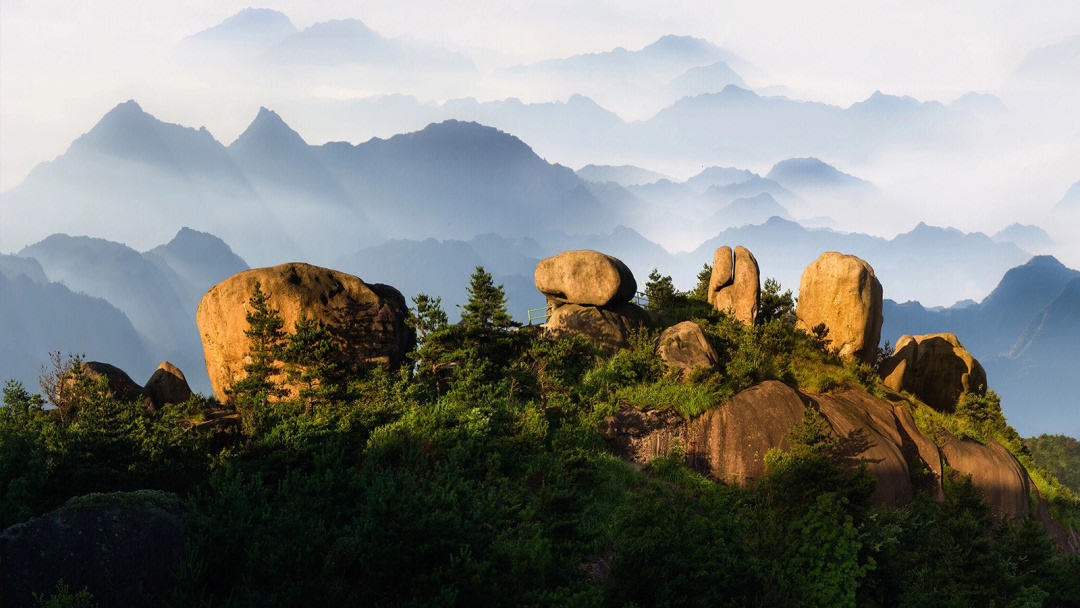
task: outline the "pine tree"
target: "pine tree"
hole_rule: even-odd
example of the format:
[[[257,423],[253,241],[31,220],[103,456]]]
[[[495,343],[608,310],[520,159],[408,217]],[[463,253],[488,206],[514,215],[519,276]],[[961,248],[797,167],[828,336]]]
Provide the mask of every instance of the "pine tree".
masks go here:
[[[295,324],[295,332],[288,337],[287,342],[282,351],[282,358],[289,383],[298,388],[298,397],[307,402],[307,410],[318,404],[332,402],[341,396],[342,390],[340,366],[336,359],[336,349],[331,335],[324,324],[302,314]]]
[[[249,309],[245,315],[248,326],[244,333],[249,339],[249,361],[244,367],[247,376],[236,383],[229,391],[231,398],[235,399],[254,398],[266,399],[270,397],[282,396],[286,393],[272,381],[271,377],[277,374],[280,367],[278,363],[285,340],[284,323],[277,310],[269,306],[269,296],[262,291],[260,282],[256,282],[254,291],[248,302]]]
[[[708,291],[712,273],[712,266],[709,264],[704,264],[702,269],[697,275],[698,282],[694,289],[689,295],[690,298],[706,302],[708,301]]]
[[[414,307],[410,315],[408,323],[419,335],[421,341],[430,334],[446,328],[448,324],[448,318],[441,305],[441,297],[433,297],[420,293],[412,299]]]
[[[660,311],[674,302],[677,293],[674,287],[673,281],[670,276],[664,276],[660,275],[658,270],[654,268],[650,273],[648,282],[646,283],[644,292],[648,300],[647,309],[654,311]]]
[[[519,326],[508,313],[504,289],[502,285],[495,285],[491,274],[485,271],[484,266],[477,266],[470,278],[470,283],[467,289],[467,301],[463,308],[460,324],[464,327],[471,328],[502,329]]]

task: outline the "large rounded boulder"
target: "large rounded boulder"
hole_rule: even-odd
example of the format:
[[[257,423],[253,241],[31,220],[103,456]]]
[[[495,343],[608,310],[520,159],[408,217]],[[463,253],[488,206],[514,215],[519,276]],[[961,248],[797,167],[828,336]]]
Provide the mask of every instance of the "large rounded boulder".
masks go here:
[[[257,283],[268,297],[269,305],[277,310],[284,322],[285,331],[291,333],[301,315],[324,324],[335,341],[341,359],[350,364],[380,365],[387,369],[396,368],[404,362],[407,354],[415,345],[415,332],[407,325],[408,307],[402,294],[391,286],[366,283],[359,278],[342,272],[301,263],[289,263],[273,267],[254,269],[239,273],[214,286],[203,297],[197,309],[197,322],[201,335],[207,368],[215,394],[222,401],[227,399],[227,389],[245,376],[244,367],[250,341],[246,337],[248,304]]]
[[[715,369],[719,363],[719,357],[713,346],[709,343],[703,330],[698,324],[692,321],[684,321],[664,330],[658,338],[657,343],[657,353],[669,368],[677,370],[683,379],[695,371],[703,368],[709,370]]]
[[[708,292],[708,302],[721,312],[730,312],[734,318],[748,325],[752,325],[757,315],[760,303],[760,276],[758,263],[752,253],[742,246],[736,246],[734,253],[730,247],[724,245],[715,251]]]
[[[871,362],[875,356],[880,337],[882,323],[883,289],[871,266],[860,258],[835,252],[826,252],[806,268],[801,277],[797,308],[798,325],[808,332],[822,324],[827,328],[830,345],[842,357]]]
[[[649,326],[651,321],[647,312],[632,303],[623,303],[618,305],[602,307],[574,304],[566,304],[556,308],[545,324],[546,330],[555,336],[582,335],[607,352],[612,352],[629,346],[629,338],[633,332]]]
[[[183,403],[191,397],[192,392],[182,371],[170,362],[164,360],[155,371],[145,385],[144,389],[154,408],[160,408],[169,404]]]
[[[629,268],[617,258],[592,250],[577,250],[564,252],[540,261],[535,270],[535,285],[547,298],[549,302],[577,304],[596,306],[608,306],[630,302],[637,291],[636,282]]]
[[[967,393],[983,394],[988,380],[981,364],[962,345],[953,333],[941,333],[916,336],[905,335],[898,342],[892,355],[882,363],[880,372],[885,385],[897,391],[908,391],[930,406],[940,411],[950,412],[954,410],[960,398]]]

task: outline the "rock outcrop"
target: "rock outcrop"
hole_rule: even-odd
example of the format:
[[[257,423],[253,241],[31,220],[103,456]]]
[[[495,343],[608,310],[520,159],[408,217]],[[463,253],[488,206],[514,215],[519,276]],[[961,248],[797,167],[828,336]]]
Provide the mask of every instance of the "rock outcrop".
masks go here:
[[[955,335],[948,332],[917,336],[903,336],[897,343],[893,354],[882,363],[880,372],[885,385],[897,391],[907,391],[935,409],[946,412],[953,411],[962,395],[969,392],[984,394],[987,384],[986,373],[981,365],[961,344]]]
[[[669,410],[645,411],[626,408],[605,420],[603,429],[616,453],[633,462],[645,464],[657,456],[666,455],[676,445],[682,446],[689,462],[699,470],[728,483],[752,483],[765,473],[764,455],[771,449],[790,450],[789,435],[802,418],[805,406],[817,409],[827,420],[838,442],[835,457],[845,466],[853,467],[863,460],[878,482],[873,498],[875,504],[893,506],[907,504],[915,494],[908,463],[921,459],[927,469],[937,476],[937,485],[940,489],[941,459],[932,441],[919,431],[906,411],[861,390],[851,390],[829,395],[806,395],[778,381],[767,381],[738,393],[727,403],[688,422]]]
[[[629,346],[629,339],[632,332],[649,326],[650,320],[648,313],[633,303],[625,303],[603,307],[575,304],[566,304],[556,307],[544,326],[554,336],[564,336],[579,334],[589,339],[606,352],[612,352]]]
[[[64,506],[43,516],[7,528],[0,535],[0,606],[36,606],[33,594],[49,595],[61,579],[73,592],[87,588],[99,606],[126,606],[138,604],[138,590],[152,595],[163,592],[173,580],[170,568],[183,549],[183,505],[175,495],[152,491],[89,495],[73,499]]]
[[[620,260],[593,250],[565,251],[557,255],[543,259],[537,265],[534,276],[536,286],[548,299],[549,303],[565,303],[598,306],[609,306],[630,302],[637,290],[636,281],[627,266]]]
[[[825,324],[831,345],[842,357],[871,362],[876,354],[882,322],[883,291],[881,285],[869,264],[857,257],[827,251],[805,269],[801,277],[797,308],[798,325],[808,332],[820,324]]]
[[[164,360],[155,371],[145,385],[144,389],[151,402],[153,408],[157,409],[169,404],[183,403],[191,397],[192,392],[182,371],[170,362]]]
[[[680,376],[684,378],[699,368],[714,369],[719,365],[719,357],[715,350],[708,341],[701,327],[693,321],[685,321],[668,328],[662,332],[657,341],[657,353],[670,368],[679,370]]]
[[[1033,514],[1043,525],[1061,551],[1080,554],[1080,535],[1051,518],[1049,507],[1018,460],[1001,443],[991,440],[984,444],[968,439],[959,439],[944,429],[936,428],[933,439],[916,426],[907,400],[897,393],[888,392],[884,400],[857,388],[829,394],[803,393],[777,381],[766,381],[736,394],[731,400],[689,421],[670,409],[644,411],[627,406],[606,419],[600,427],[614,453],[640,467],[678,447],[692,468],[726,483],[751,484],[765,474],[764,456],[770,449],[791,450],[789,435],[802,418],[805,406],[816,409],[825,419],[837,444],[831,455],[839,465],[852,469],[863,462],[878,482],[871,499],[875,505],[899,507],[910,503],[916,490],[924,490],[937,500],[944,499],[942,480],[947,464],[954,478],[968,477],[997,517],[1015,522]]]
[[[760,279],[758,263],[750,251],[741,246],[736,246],[733,254],[730,247],[724,245],[715,251],[708,292],[708,302],[720,311],[731,311],[734,318],[749,326],[755,322],[760,302]]]
[[[415,345],[415,332],[407,326],[408,307],[402,294],[391,286],[366,283],[357,277],[342,272],[300,263],[289,263],[273,267],[254,269],[239,273],[214,286],[203,297],[197,309],[197,322],[201,335],[207,368],[215,394],[222,401],[227,399],[227,389],[244,377],[244,361],[249,349],[249,342],[245,334],[247,304],[258,282],[268,297],[270,306],[277,309],[285,324],[285,330],[290,333],[301,314],[325,324],[336,343],[342,360],[350,364],[378,364],[388,369],[397,368]],[[290,389],[289,385],[281,377],[283,387]]]
[[[108,363],[89,361],[81,365],[82,374],[87,378],[95,382],[102,378],[106,380],[109,393],[119,399],[126,401],[137,401],[145,397],[144,389],[131,379],[129,375],[121,369]]]

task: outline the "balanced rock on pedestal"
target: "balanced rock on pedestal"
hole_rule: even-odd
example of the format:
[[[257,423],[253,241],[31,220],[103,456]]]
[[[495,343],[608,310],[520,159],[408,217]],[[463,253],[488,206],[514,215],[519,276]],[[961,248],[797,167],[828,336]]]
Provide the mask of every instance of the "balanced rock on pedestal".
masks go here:
[[[809,332],[822,323],[828,330],[828,340],[841,357],[871,362],[876,354],[882,322],[883,289],[870,265],[860,258],[835,252],[826,252],[805,269],[801,277],[797,308],[798,326]]]
[[[880,371],[884,384],[896,391],[908,391],[928,405],[939,411],[950,412],[954,410],[960,398],[967,393],[983,394],[986,390],[987,378],[983,367],[962,345],[954,334],[947,333],[914,336],[904,335],[898,342],[892,355],[882,363]]]
[[[553,310],[545,325],[546,330],[557,337],[578,334],[587,338],[608,352],[627,347],[632,332],[649,325],[651,320],[647,312],[631,302],[637,288],[635,279],[627,266],[616,258],[591,250],[567,251],[540,261],[535,272],[535,285],[547,298]]]
[[[741,246],[736,246],[734,254],[729,246],[722,246],[715,251],[708,292],[708,302],[721,312],[730,311],[734,318],[748,325],[753,325],[758,311],[760,300],[760,280],[758,263],[750,251]]]
[[[338,353],[344,364],[376,364],[388,369],[395,368],[405,361],[405,356],[415,345],[415,332],[407,326],[408,309],[405,299],[397,289],[387,285],[366,283],[359,278],[342,272],[301,263],[289,263],[273,267],[254,269],[236,274],[210,289],[202,298],[197,311],[197,323],[201,334],[208,373],[217,398],[225,402],[229,387],[246,375],[243,368],[249,351],[249,340],[245,334],[248,303],[257,282],[268,297],[269,305],[278,311],[284,322],[284,330],[290,334],[301,315],[325,325],[338,348]],[[276,378],[289,392],[296,392],[283,378]]]

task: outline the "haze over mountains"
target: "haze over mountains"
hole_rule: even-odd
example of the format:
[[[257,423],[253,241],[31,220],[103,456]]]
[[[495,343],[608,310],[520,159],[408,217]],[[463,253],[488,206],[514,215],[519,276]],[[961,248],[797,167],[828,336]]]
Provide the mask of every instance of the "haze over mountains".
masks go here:
[[[5,102],[3,188],[0,198],[0,280],[6,341],[1,370],[31,383],[48,349],[84,351],[144,377],[164,358],[179,364],[197,389],[206,384],[193,323],[194,306],[207,287],[243,268],[299,260],[340,268],[370,281],[392,283],[409,296],[422,292],[442,297],[452,319],[457,317],[467,275],[481,263],[505,286],[516,318],[544,304],[530,278],[538,259],[564,249],[593,248],[620,256],[643,283],[652,267],[672,276],[678,288],[689,289],[717,246],[741,244],[753,250],[765,276],[796,290],[803,267],[827,249],[856,254],[872,264],[892,301],[886,315],[887,339],[915,331],[955,331],[986,365],[1009,403],[1040,394],[1030,412],[1065,396],[1040,387],[1075,354],[1068,349],[1075,290],[1067,289],[1069,268],[1080,268],[1080,129],[1077,36],[1034,50],[995,88],[920,99],[883,85],[823,100],[804,82],[779,80],[767,63],[722,40],[666,33],[642,42],[530,59],[377,31],[359,15],[302,23],[271,9],[245,9],[218,24],[204,23],[169,42],[132,81],[103,92],[87,84],[84,101],[28,118],[24,107]],[[56,125],[73,130],[60,148],[43,148],[25,125]],[[35,168],[14,169],[33,150]]]

